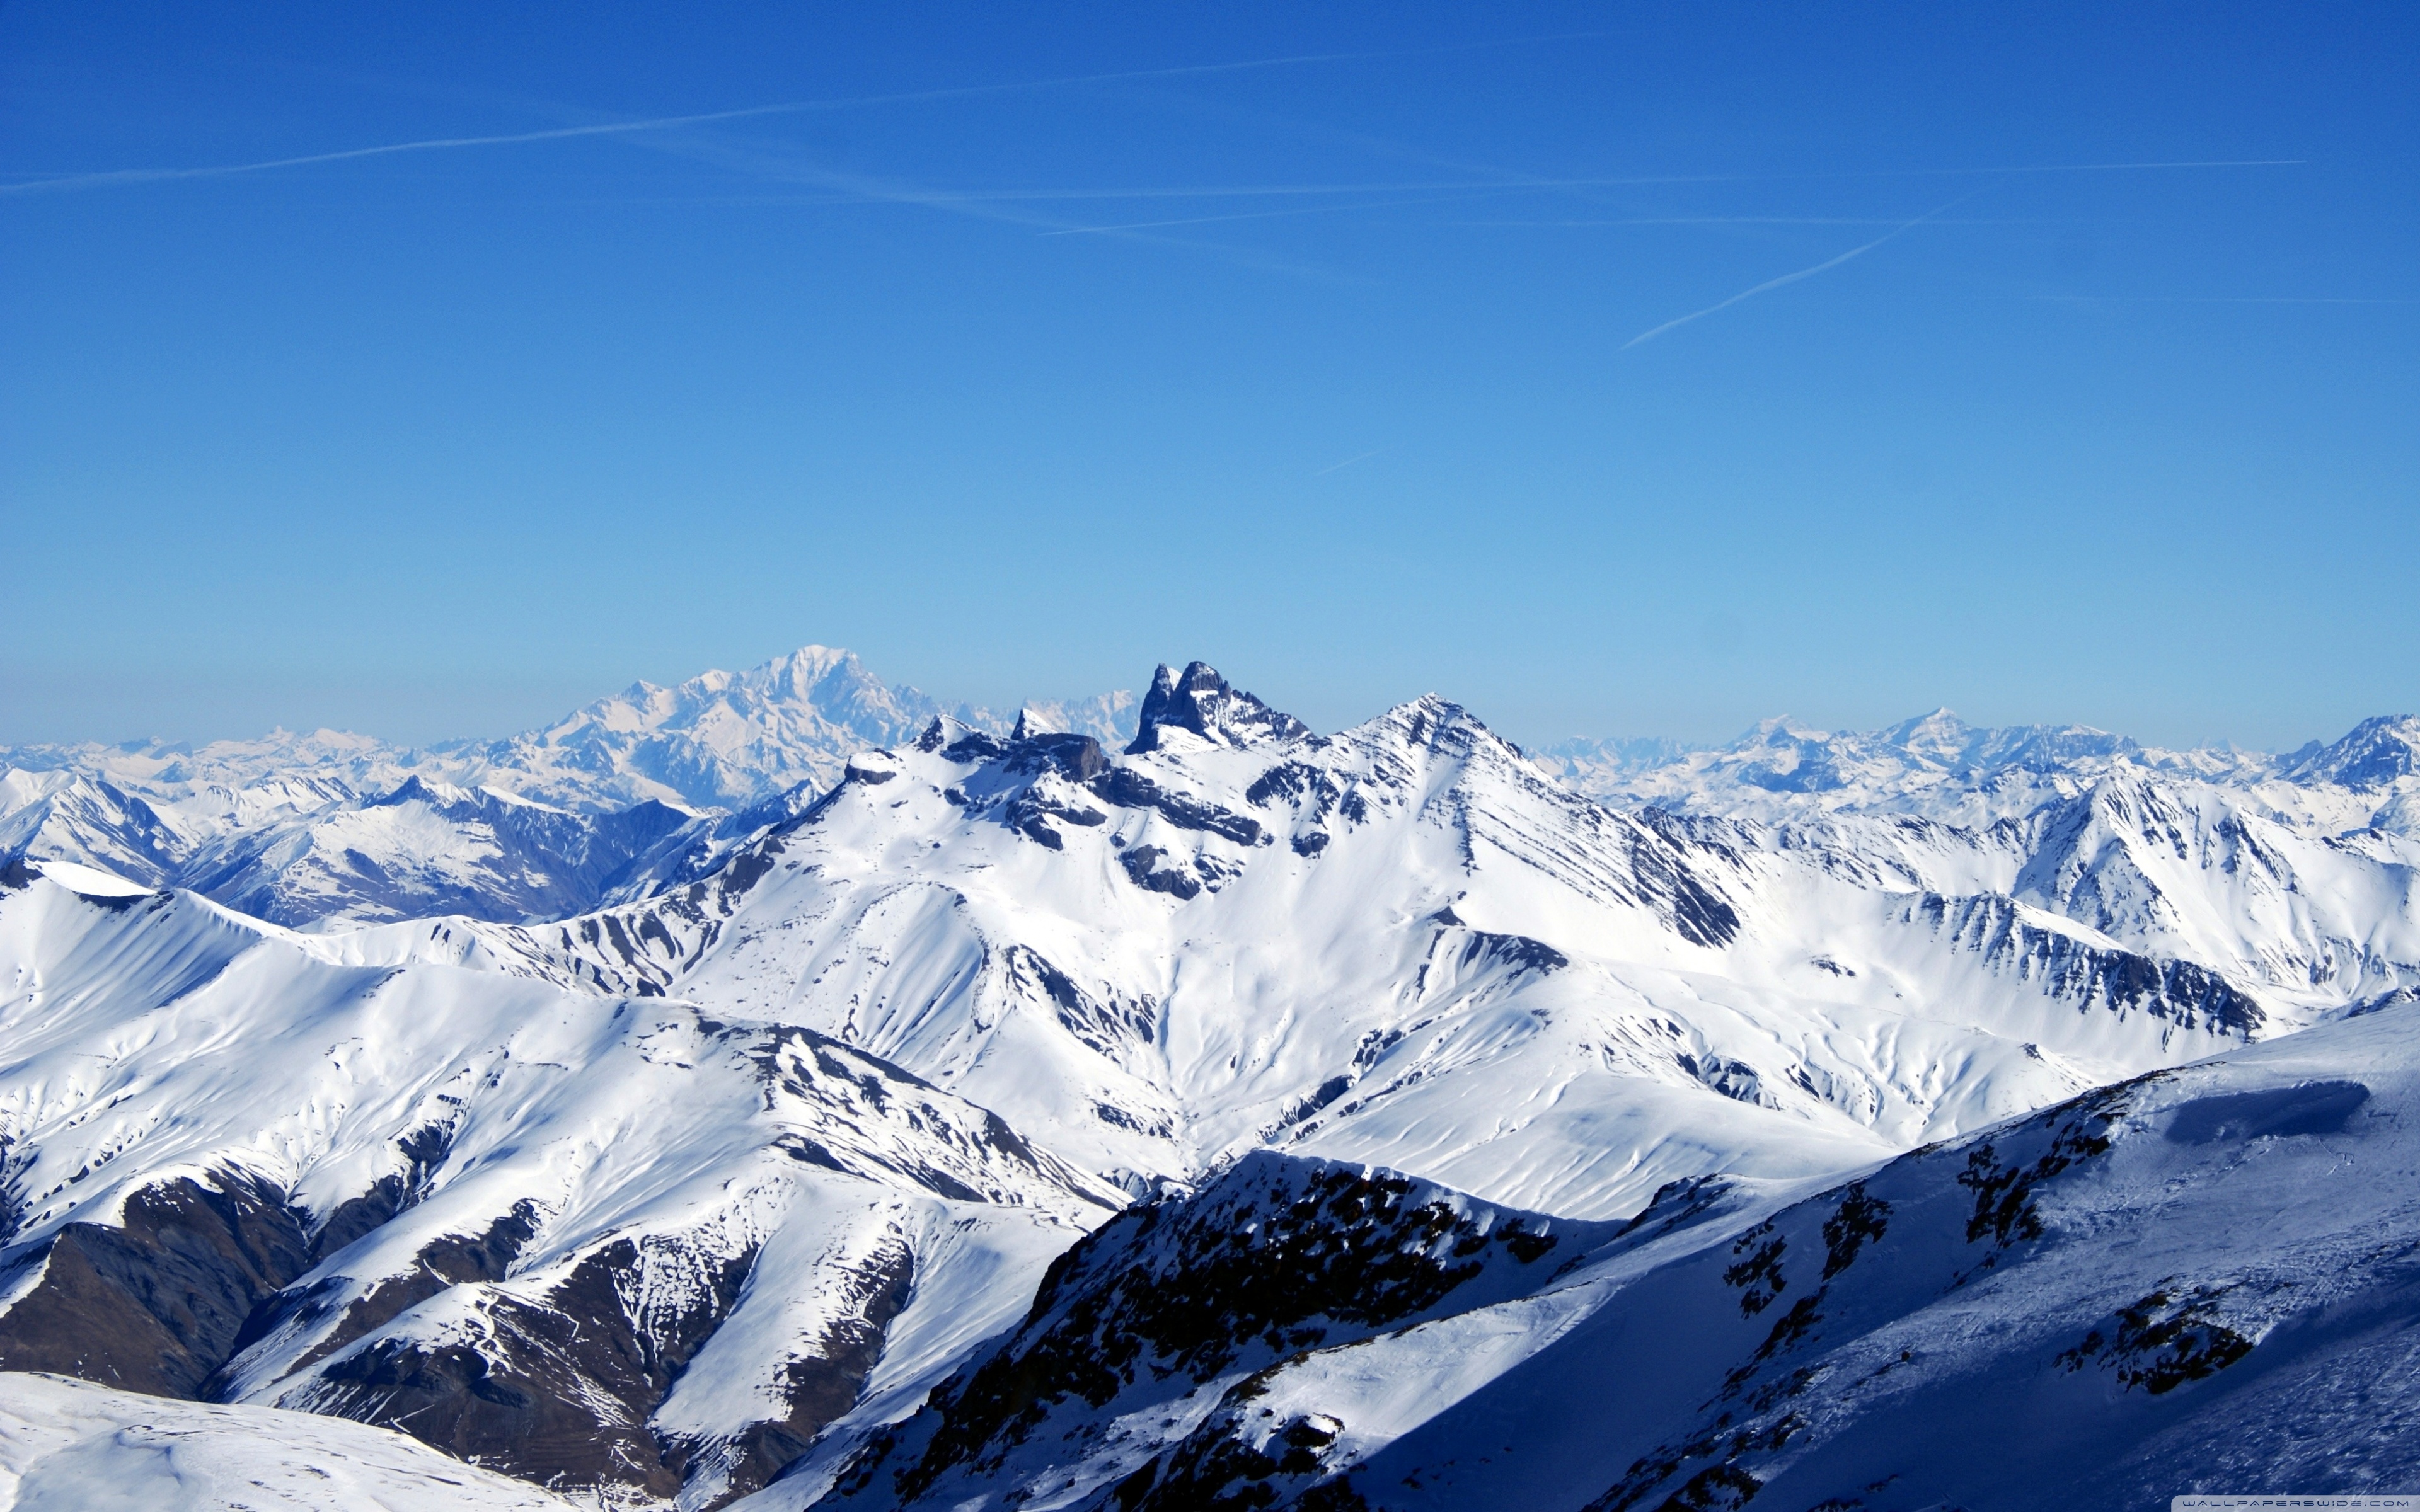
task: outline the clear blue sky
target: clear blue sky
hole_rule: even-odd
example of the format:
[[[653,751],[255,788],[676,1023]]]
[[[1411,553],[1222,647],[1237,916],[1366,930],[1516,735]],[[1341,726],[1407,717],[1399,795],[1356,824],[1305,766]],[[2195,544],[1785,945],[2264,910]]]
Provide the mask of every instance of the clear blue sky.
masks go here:
[[[1724,737],[1766,714],[1865,728],[1946,702],[1977,720],[2082,719],[2159,741],[2291,745],[2420,699],[2420,11],[2410,6],[400,6],[13,5],[0,8],[0,740],[215,736],[331,723],[412,741],[522,728],[627,682],[750,664],[810,640],[855,648],[885,677],[985,702],[1138,685],[1155,661],[1200,656],[1326,728],[1434,688],[1528,742],[1575,733]]]

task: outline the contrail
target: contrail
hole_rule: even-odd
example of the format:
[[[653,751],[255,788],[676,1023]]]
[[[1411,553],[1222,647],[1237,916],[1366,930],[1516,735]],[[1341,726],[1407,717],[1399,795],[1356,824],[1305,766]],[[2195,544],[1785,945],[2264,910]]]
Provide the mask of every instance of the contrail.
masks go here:
[[[1560,177],[1515,176],[1429,181],[1406,180],[1357,183],[1128,187],[1090,189],[1022,188],[944,192],[951,197],[973,200],[1139,200],[1156,198],[1238,198],[1340,194],[1426,193],[1448,191],[1512,191],[1801,181],[1854,178],[1990,177],[2017,174],[2048,174],[2306,165],[2308,160],[2216,160],[2211,161],[2080,163],[1962,168],[1878,169],[1843,172]],[[1870,219],[1840,218],[1839,224],[1894,224]],[[1796,218],[1732,217],[1713,219],[1792,221]],[[1648,221],[1620,221],[1602,224],[1659,224]],[[1822,224],[1817,218],[1805,218],[1807,224]]]
[[[2028,295],[2007,297],[2036,301],[2080,303],[2084,304],[2160,302],[2187,303],[2310,305],[2402,305],[2420,304],[2420,298],[2240,296],[2078,295]]]
[[[233,164],[167,169],[127,169],[74,175],[0,185],[0,193],[19,193],[162,180],[225,177],[292,167],[429,150],[528,143],[670,129],[683,126],[818,108],[810,104],[772,105],[652,119],[489,135],[427,139]]]
[[[880,95],[776,103],[708,112],[504,133],[422,139],[232,164],[113,170],[0,183],[0,194],[17,194],[179,179],[218,177],[397,154],[638,133],[753,118],[1148,79],[1204,75],[1324,63],[1418,56],[1604,36],[1598,31],[1497,39],[1433,48],[1310,54],[938,88]],[[1196,191],[1066,192],[1064,197],[1143,197],[1159,194],[1236,195],[1417,191],[1483,187],[1546,189],[1860,177],[1944,177],[2300,165],[2307,160],[2195,160],[2020,165],[1987,168],[1892,169],[1798,174],[1684,175],[1500,179],[1495,183],[1288,186]],[[1008,192],[993,197],[1060,197],[1055,192]]]
[[[813,163],[782,159],[707,136],[633,137],[635,146],[704,162],[734,173],[813,186],[834,193],[829,202],[909,206],[985,222],[1033,228],[1043,232],[1066,228],[1067,221],[1034,211],[1016,202],[961,195],[911,182],[825,168]],[[1334,275],[1322,270],[1249,251],[1196,242],[1140,229],[1104,233],[1135,243],[1177,247],[1202,252],[1262,270],[1333,282]]]
[[[178,179],[225,177],[411,152],[521,144],[658,131],[765,116],[917,102],[1106,83],[1211,74],[1324,63],[1416,56],[1605,35],[1599,32],[1508,39],[1421,49],[1290,55],[1260,59],[939,88],[875,96],[777,103],[710,112],[519,132],[417,140],[240,163],[183,168],[127,169],[60,176],[0,185],[0,195]]]
[[[1468,195],[1430,196],[1409,199],[1370,201],[1357,199],[1340,204],[1101,225],[1078,225],[1039,233],[1043,237],[1109,234],[1156,228],[1214,224],[1445,203],[1458,203]],[[1497,192],[1481,186],[1472,192],[1481,193]]]
[[[1318,477],[1326,475],[1379,455],[1387,448],[1381,447],[1354,456],[1333,465],[1316,471],[1309,476]]]
[[[1481,228],[1568,228],[1630,226],[1811,225],[1866,226],[1900,224],[1897,219],[1878,217],[1770,216],[1644,216],[1616,218],[1459,221],[1446,224],[1460,227]],[[2082,224],[2087,217],[2001,217],[1937,220],[1933,224],[1970,225],[2028,225]]]
[[[1818,274],[1864,255],[1972,196],[1961,196],[1900,225],[1873,240],[1852,249],[1817,265],[1767,280],[1707,307],[1660,324],[1631,338],[1621,349],[1633,347],[1677,328],[1743,301],[1757,295]]]

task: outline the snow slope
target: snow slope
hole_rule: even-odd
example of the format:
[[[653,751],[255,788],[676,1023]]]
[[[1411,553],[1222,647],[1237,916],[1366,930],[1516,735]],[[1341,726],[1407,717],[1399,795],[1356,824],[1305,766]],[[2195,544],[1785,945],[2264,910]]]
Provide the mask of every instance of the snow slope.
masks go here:
[[[1560,1242],[1511,1298],[1487,1299],[1482,1279],[1402,1297],[1380,1328],[1323,1336],[1316,1324],[1362,1304],[1346,1273],[1422,1273],[1422,1259],[1469,1253],[1438,1224],[1340,1224],[1339,1205],[1295,1198],[1318,1169],[1264,1178],[1259,1201],[1223,1186],[1102,1228],[1054,1273],[1021,1330],[894,1432],[858,1454],[820,1500],[781,1482],[747,1506],[1155,1509],[1194,1507],[1625,1509],[1764,1504],[1880,1512],[2164,1507],[2178,1493],[2409,1493],[2420,1473],[2420,1006],[2403,1006],[2097,1090],[2036,1115],[1909,1154],[1815,1195],[1683,1182],[1612,1232],[1543,1228]],[[1185,1295],[1232,1257],[1326,1254],[1357,1242],[1370,1255],[1357,1271],[1263,1264],[1295,1280],[1276,1332],[1240,1351],[1125,1299]],[[1197,1234],[1188,1263],[1140,1288],[1128,1254],[1160,1233]],[[1401,1199],[1471,1223],[1467,1198],[1414,1186]],[[1154,1350],[1206,1336],[1177,1363],[1218,1366],[1164,1372]],[[1405,1185],[1367,1171],[1348,1187]]]
[[[1013,716],[940,703],[913,688],[886,687],[847,652],[810,646],[743,673],[707,672],[668,689],[643,683],[525,734],[414,751],[333,731],[188,748],[158,743],[0,749],[0,854],[91,865],[148,886],[183,885],[285,921],[371,922],[453,911],[499,921],[564,917],[702,874],[759,824],[740,820],[786,795],[790,812],[836,780],[852,751],[904,744],[940,713],[990,734],[1071,733],[1122,747],[1135,736],[1142,711],[1128,693],[1030,704]],[[1971,727],[1945,710],[1870,734],[1830,733],[1771,719],[1724,749],[1692,749],[1666,740],[1567,742],[1540,754],[1541,764],[1581,792],[1619,805],[1798,825],[1844,814],[1915,814],[1979,830],[2002,820],[2031,821],[2113,780],[2213,789],[2240,807],[2314,836],[2410,835],[2420,815],[2420,717],[2375,717],[2336,742],[2277,757],[2226,749],[2168,752],[2082,726]],[[502,821],[497,806],[518,800],[524,810],[569,814],[537,825]],[[684,834],[658,833],[669,812],[692,816]],[[409,825],[380,810],[413,809]]]
[[[1382,1453],[1471,1502],[1464,1440],[1419,1438],[1587,1328],[1631,1285],[1788,1210],[1821,1229],[1840,1181],[2113,1086],[2309,1043],[2366,1045],[2420,995],[2420,840],[2377,819],[2405,799],[2409,721],[2384,720],[2290,758],[2164,758],[2090,731],[1973,732],[1942,716],[1858,741],[1809,734],[1655,765],[1689,800],[1632,809],[1588,798],[1451,702],[1427,696],[1325,737],[1197,664],[1159,669],[1122,741],[1042,706],[1006,721],[925,715],[837,653],[802,654],[749,675],[629,694],[527,738],[431,756],[457,764],[316,805],[301,777],[195,817],[125,766],[10,775],[23,858],[0,862],[0,1365],[396,1425],[455,1454],[615,1505],[802,1504],[884,1455],[930,1458],[937,1420],[890,1431],[955,1374],[937,1411],[964,1411],[982,1361],[1107,1350],[1147,1323],[1159,1366],[1023,1435],[997,1465],[946,1454],[925,1487],[859,1491],[1092,1505],[1122,1485],[1172,1505],[1260,1478],[1292,1495]],[[1064,1336],[1074,1242],[1134,1200],[1149,1205],[1103,1229],[1100,1275],[1219,1273],[1215,1243],[1341,1208],[1272,1253],[1473,1275],[1379,1301],[1295,1296],[1248,1335],[1221,1281],[1185,1318],[1107,1312]],[[792,777],[859,727],[883,734],[749,809],[682,810],[651,795]],[[139,870],[143,845],[218,897],[108,882]],[[1262,1421],[1249,1383],[1303,1385],[1300,1413]],[[1552,1264],[1522,1258],[1512,1232],[1554,1238]],[[1677,1375],[1658,1412],[1712,1398]],[[1395,1339],[1451,1338],[1449,1350],[1401,1354]],[[1702,1347],[1745,1368],[1728,1333]]]
[[[292,935],[183,893],[92,900],[21,872],[0,903],[0,1129],[8,1176],[0,1271],[0,1365],[63,1371],[146,1391],[294,1406],[399,1427],[536,1481],[644,1501],[690,1490],[705,1501],[757,1484],[865,1395],[918,1389],[989,1318],[1003,1316],[1049,1257],[1123,1197],[1023,1141],[996,1117],[805,1029],[718,1021],[687,1005],[602,996],[464,964],[477,944],[407,925],[372,938]]]
[[[1626,1215],[1667,1180],[1718,1170],[1775,1180],[1847,1168],[2157,1066],[2179,1064],[2420,981],[2420,903],[2403,859],[2325,843],[2226,810],[2196,815],[2195,849],[2169,837],[2173,815],[2086,808],[2105,824],[1976,832],[1918,821],[1850,816],[1812,828],[1617,813],[1573,795],[1458,707],[1427,698],[1329,738],[1265,718],[1153,720],[1125,753],[1070,735],[1004,741],[938,721],[913,745],[857,756],[834,792],[689,889],[517,936],[560,972],[815,1029],[879,1054],[1001,1114],[1068,1160],[1142,1190],[1152,1176],[1202,1172],[1260,1146],[1390,1165],[1509,1205],[1584,1218]],[[1242,699],[1199,667],[1160,684],[1196,683],[1220,708]]]
[[[573,1504],[521,1481],[463,1464],[400,1434],[320,1416],[239,1406],[195,1404],[126,1392],[58,1376],[0,1372],[0,1512],[568,1512]]]
[[[1535,1290],[1563,1260],[1611,1228],[1498,1210],[1445,1188],[1372,1170],[1256,1152],[1197,1196],[1162,1201],[1124,1213],[1053,1268],[1019,1328],[938,1390],[917,1414],[828,1472],[811,1463],[752,1504],[799,1507],[828,1488],[830,1504],[994,1506],[1023,1489],[1069,1505],[1153,1473],[1157,1450],[1205,1434],[1219,1409],[1256,1397],[1259,1384],[1306,1350],[1352,1350],[1395,1331]],[[1224,1489],[1231,1467],[1204,1462],[1178,1473],[1196,1498]]]
[[[643,683],[581,709],[551,726],[496,742],[461,747],[446,754],[445,768],[455,780],[482,782],[566,807],[594,806],[606,797],[630,802],[650,798],[700,808],[741,808],[802,781],[828,787],[850,751],[902,742],[941,713],[979,727],[1005,731],[1015,719],[962,705],[945,706],[913,688],[887,687],[847,651],[811,645],[742,673],[709,671],[668,689]],[[1122,692],[1033,706],[1056,727],[1109,739],[1131,725],[1132,695]]]

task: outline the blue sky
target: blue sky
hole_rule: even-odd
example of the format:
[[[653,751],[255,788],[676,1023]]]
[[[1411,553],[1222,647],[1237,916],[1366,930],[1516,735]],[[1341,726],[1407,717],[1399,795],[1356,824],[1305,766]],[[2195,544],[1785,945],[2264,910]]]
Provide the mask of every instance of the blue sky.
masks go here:
[[[851,646],[889,679],[995,704],[1140,683],[1155,661],[1198,656],[1326,728],[1435,688],[1527,742],[1577,733],[1724,737],[1766,714],[1865,728],[1946,702],[1976,720],[2081,719],[2164,742],[2289,746],[2420,702],[2420,14],[2408,6],[278,7],[9,5],[0,14],[0,497],[10,630],[0,641],[0,741],[229,735],[331,723],[412,741],[520,729],[624,683],[752,664],[807,640]]]

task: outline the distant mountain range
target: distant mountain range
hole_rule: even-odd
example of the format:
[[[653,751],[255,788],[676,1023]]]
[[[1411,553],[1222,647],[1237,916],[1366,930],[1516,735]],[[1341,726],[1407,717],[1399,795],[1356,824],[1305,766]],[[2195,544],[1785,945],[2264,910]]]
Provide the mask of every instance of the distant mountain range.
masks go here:
[[[452,912],[492,921],[560,918],[701,873],[733,842],[791,814],[837,779],[850,752],[906,741],[942,713],[970,727],[1005,734],[1020,721],[1124,743],[1135,731],[1136,701],[1128,692],[1038,702],[1007,714],[938,702],[913,688],[886,687],[847,652],[810,646],[741,674],[710,671],[669,689],[640,682],[536,732],[415,750],[330,730],[190,748],[161,743],[0,748],[0,856],[85,865],[147,887],[180,886],[281,924],[363,923]]]
[[[189,748],[158,743],[0,748],[0,856],[85,865],[147,887],[179,886],[280,924],[357,924],[450,913],[502,923],[565,918],[703,875],[737,843],[791,816],[837,781],[850,753],[909,741],[938,716],[997,735],[1018,728],[1089,735],[1113,748],[1135,738],[1140,705],[1127,691],[1032,703],[1005,715],[882,684],[849,652],[810,646],[741,674],[710,671],[670,689],[642,683],[526,734],[414,750],[329,730]],[[1537,764],[1586,795],[1635,808],[1779,821],[1839,814],[1909,813],[1972,827],[2029,814],[2126,773],[2153,773],[2242,793],[2271,815],[2309,830],[2413,830],[2420,805],[2420,717],[2373,717],[2339,740],[2279,756],[2224,748],[2169,752],[2083,726],[1974,727],[1943,710],[1876,733],[1833,734],[1771,719],[1724,748],[1692,748],[1669,740],[1567,741],[1532,753]]]
[[[882,687],[844,653],[810,650],[747,674],[631,692],[513,741],[411,753],[330,734],[193,750],[13,752],[0,859],[0,1470],[61,1487],[151,1432],[133,1392],[243,1409],[188,1427],[239,1484],[293,1486],[297,1453],[372,1453],[373,1438],[298,1436],[290,1412],[352,1418],[586,1504],[632,1508],[1556,1509],[2146,1507],[2184,1490],[2397,1490],[2420,1470],[2419,1247],[2409,1109],[2420,1073],[2420,720],[2390,717],[2288,755],[2159,751],[2081,727],[1976,730],[1943,713],[1864,735],[1765,725],[1727,748],[1516,747],[1434,695],[1322,734],[1200,664],[1158,668],[1144,693],[994,715]],[[378,1474],[410,1476],[411,1446],[384,1443]]]
[[[2141,773],[2246,791],[2284,813],[2319,827],[2409,829],[2416,820],[2411,778],[2420,773],[2420,716],[2371,717],[2334,743],[2312,742],[2284,756],[2218,747],[2169,751],[2083,725],[1978,728],[1945,709],[1864,734],[1803,729],[1785,717],[1767,720],[1725,747],[1690,748],[1667,741],[1566,741],[1538,752],[1542,764],[1593,797],[1689,812],[1799,819],[1823,813],[1906,813],[1973,826],[2030,812],[2046,803],[2072,797],[2110,776]]]

